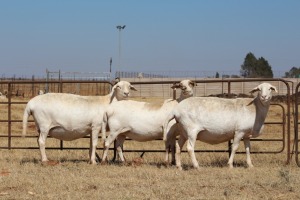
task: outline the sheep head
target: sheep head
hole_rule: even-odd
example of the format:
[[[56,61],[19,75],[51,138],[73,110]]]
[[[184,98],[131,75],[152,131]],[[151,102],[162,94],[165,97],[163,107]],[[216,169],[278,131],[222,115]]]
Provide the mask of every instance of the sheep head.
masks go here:
[[[197,84],[196,82],[189,80],[182,80],[180,83],[176,83],[171,87],[172,89],[179,88],[181,89],[181,96],[185,97],[189,97],[193,96],[193,90],[194,86],[198,85]]]
[[[117,100],[121,100],[125,99],[129,97],[130,91],[131,90],[137,91],[135,87],[130,84],[129,82],[125,81],[121,81],[117,82],[113,87],[112,90],[113,90],[115,94],[115,98],[116,96]]]
[[[257,99],[258,97],[260,101],[264,104],[269,103],[272,97],[272,91],[277,92],[277,91],[276,87],[268,83],[263,83],[259,85],[251,90],[250,93],[258,92]]]

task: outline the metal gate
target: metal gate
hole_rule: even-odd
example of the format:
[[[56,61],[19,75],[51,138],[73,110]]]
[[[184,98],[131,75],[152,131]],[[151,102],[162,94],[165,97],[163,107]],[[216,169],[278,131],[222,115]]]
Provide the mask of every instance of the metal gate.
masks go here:
[[[295,158],[297,166],[300,167],[299,154],[299,123],[299,107],[298,109],[299,104],[299,100],[300,96],[299,95],[299,91],[300,83],[298,84],[297,85],[295,91],[295,97],[294,102],[295,100],[295,108],[294,125],[294,141],[293,143],[295,147]]]
[[[111,87],[111,83],[107,81],[65,81],[62,80],[58,81],[4,81],[0,82],[1,89],[2,88],[7,86],[8,96],[7,102],[0,102],[0,105],[7,105],[7,119],[0,119],[0,125],[7,122],[7,134],[2,134],[0,131],[0,138],[7,138],[7,145],[3,146],[0,146],[0,149],[38,149],[38,147],[21,147],[12,145],[12,138],[21,137],[21,134],[12,134],[12,124],[22,122],[22,119],[12,119],[12,106],[15,105],[26,104],[27,101],[12,100],[13,90],[17,86],[25,87],[26,85],[31,88],[30,93],[31,97],[37,95],[37,90],[46,86],[53,92],[69,92],[68,89],[77,93],[84,84],[94,85],[94,87],[87,90],[89,94],[96,92],[95,94],[102,95],[109,93],[109,88]],[[203,79],[201,80],[193,80],[199,85],[203,84],[205,88],[209,87],[207,85],[216,83],[221,84],[221,91],[225,94],[231,94],[233,90],[233,85],[236,83],[240,83],[244,84],[254,82],[258,83],[263,81],[270,82],[279,82],[285,84],[286,96],[286,108],[280,104],[273,104],[270,106],[277,106],[281,111],[281,116],[280,120],[276,121],[265,122],[266,125],[273,126],[277,125],[281,126],[282,133],[280,138],[272,139],[251,139],[252,142],[275,142],[280,143],[279,149],[271,151],[267,150],[259,151],[251,151],[251,153],[279,153],[284,150],[287,142],[287,164],[290,160],[290,89],[289,82],[282,79],[223,79],[211,80]],[[170,95],[176,98],[176,91],[171,91],[170,86],[175,82],[179,82],[178,81],[145,81],[131,82],[131,84],[143,86],[146,85],[168,85],[169,91],[167,96]],[[88,147],[68,147],[64,146],[64,142],[60,141],[59,147],[48,147],[45,149],[58,149],[62,150],[66,149],[71,150],[77,150],[88,149]],[[200,150],[196,150],[196,152],[225,152],[230,153],[231,144],[229,141],[227,149]],[[164,152],[164,150],[151,149],[149,150],[124,149],[124,152],[143,152],[142,156],[146,152]],[[72,87],[66,87],[67,83],[73,85]],[[114,150],[114,159],[116,154],[115,148],[110,148]],[[96,84],[104,84],[107,86],[101,86]],[[33,138],[37,138],[37,136],[27,136]],[[244,153],[242,150],[237,153]],[[298,146],[296,146],[297,152],[298,150]],[[87,95],[85,94],[78,93],[82,95]],[[101,89],[105,88],[104,91]]]

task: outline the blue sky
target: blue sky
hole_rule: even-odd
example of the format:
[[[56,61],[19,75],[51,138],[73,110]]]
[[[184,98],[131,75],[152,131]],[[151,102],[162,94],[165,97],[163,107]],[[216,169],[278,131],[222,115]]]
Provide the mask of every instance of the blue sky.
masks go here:
[[[101,0],[0,0],[0,75],[10,76],[14,74],[18,76],[44,76],[46,68],[51,71],[101,72],[109,70],[109,61],[112,56],[113,63],[113,71],[119,70],[132,71],[188,71],[239,72],[241,66],[247,53],[252,52],[257,58],[263,57],[268,61],[275,73],[288,71],[293,66],[300,67],[300,56],[299,52],[300,42],[300,1],[296,0],[181,0]],[[116,25],[127,25],[121,33],[121,66],[119,66],[119,34]]]

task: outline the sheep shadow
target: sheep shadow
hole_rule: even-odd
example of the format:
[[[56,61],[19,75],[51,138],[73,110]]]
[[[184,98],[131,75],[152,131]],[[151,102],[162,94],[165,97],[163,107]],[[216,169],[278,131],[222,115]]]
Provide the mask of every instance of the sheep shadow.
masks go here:
[[[211,162],[206,164],[205,166],[209,167],[224,168],[228,168],[228,159],[224,158],[218,158],[220,159],[216,159],[212,161]],[[239,168],[248,168],[247,162],[246,164],[244,161],[234,161],[233,166]]]
[[[207,163],[201,163],[201,161],[199,161],[200,168],[222,168],[226,169],[229,168],[228,163],[228,159],[224,158],[219,158]],[[164,162],[149,162],[151,163],[147,163],[151,166],[153,166],[160,169],[162,168],[166,168],[175,169],[177,168],[175,164],[167,164]],[[246,162],[242,161],[235,161],[233,164],[234,168],[248,168],[248,166]],[[194,169],[192,165],[193,164],[186,164],[182,163],[182,170],[185,171]]]
[[[20,162],[20,165],[31,164],[39,164],[41,161],[39,159],[33,158],[22,158]]]
[[[20,165],[32,164],[36,165],[49,166],[54,166],[62,164],[70,163],[77,164],[84,163],[88,163],[88,160],[72,159],[68,159],[64,158],[57,160],[50,160],[46,162],[42,162],[40,159],[32,158],[24,158],[20,161]]]

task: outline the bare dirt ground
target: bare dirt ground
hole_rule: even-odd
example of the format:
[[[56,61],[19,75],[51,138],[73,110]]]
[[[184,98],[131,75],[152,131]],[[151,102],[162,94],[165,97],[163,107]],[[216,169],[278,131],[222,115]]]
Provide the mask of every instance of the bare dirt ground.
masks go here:
[[[121,199],[300,199],[300,170],[296,165],[293,157],[290,165],[284,165],[287,159],[286,150],[281,153],[271,154],[252,154],[251,158],[255,167],[250,169],[246,167],[246,156],[242,154],[235,155],[235,168],[231,170],[227,167],[228,153],[197,153],[197,159],[201,167],[200,170],[194,170],[187,154],[183,153],[182,160],[184,171],[179,171],[176,167],[164,165],[164,153],[145,153],[143,159],[139,158],[139,153],[124,152],[128,163],[122,164],[117,162],[104,165],[88,165],[88,150],[46,150],[47,156],[55,162],[45,165],[40,162],[40,154],[38,149],[30,150],[10,150],[0,149],[0,199]],[[123,149],[163,149],[165,144],[161,141],[142,143],[126,141]],[[252,151],[279,151],[282,146],[282,142],[252,142]],[[262,138],[282,138],[281,126],[266,125]],[[36,138],[13,138],[12,142],[13,146],[26,146],[37,147]],[[280,108],[273,107],[268,116],[267,121],[279,121],[282,116]],[[209,145],[200,142],[195,145],[199,149],[227,149],[227,143],[215,146]],[[24,105],[14,105],[12,116],[16,119],[22,119]],[[65,143],[66,146],[83,146],[88,147],[89,143],[88,138]],[[21,123],[16,123],[13,127],[13,134],[21,134]],[[46,147],[57,146],[58,140],[48,138]],[[0,105],[1,119],[7,117],[6,105]],[[34,124],[30,126],[28,135],[35,135]],[[1,123],[0,132],[5,133],[7,129],[5,123]],[[7,144],[7,138],[0,138],[0,146]],[[102,157],[102,151],[98,149],[97,153]],[[243,143],[238,150],[243,150]],[[108,155],[112,158],[111,150]]]

